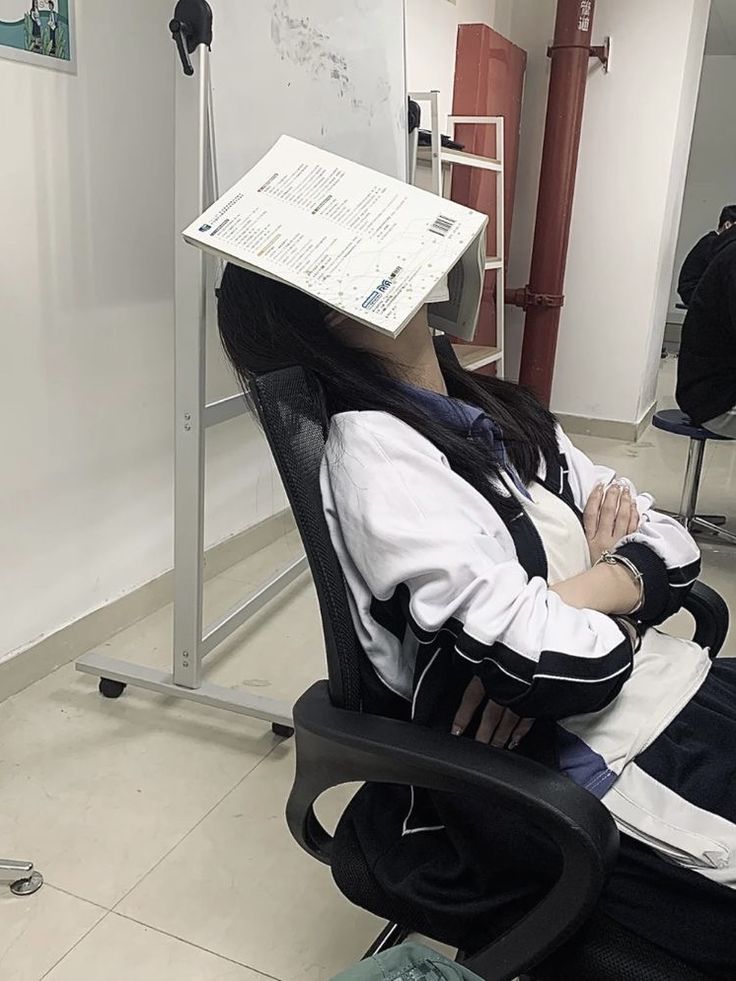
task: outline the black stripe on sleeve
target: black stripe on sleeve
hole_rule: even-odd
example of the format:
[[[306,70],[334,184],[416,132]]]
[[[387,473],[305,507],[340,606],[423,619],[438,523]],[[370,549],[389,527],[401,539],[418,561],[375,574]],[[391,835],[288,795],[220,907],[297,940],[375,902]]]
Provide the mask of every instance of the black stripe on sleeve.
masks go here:
[[[430,644],[437,635],[438,631],[429,631],[421,627],[412,616],[410,607],[411,595],[409,588],[405,583],[400,583],[390,598],[381,601],[373,596],[370,606],[370,612],[372,617],[380,626],[402,642],[408,627],[419,642],[423,644]]]
[[[616,553],[629,559],[636,567],[643,577],[644,593],[644,605],[636,614],[636,620],[645,625],[657,625],[679,610],[690,588],[699,575],[701,563],[699,559],[683,567],[668,569],[664,561],[648,546],[639,542],[629,542],[617,548]]]
[[[380,600],[374,597],[371,599],[370,610],[371,617],[377,624],[401,642],[403,641],[407,626],[407,622],[397,590],[388,600]]]
[[[500,642],[484,644],[463,632],[458,639],[457,646],[458,652],[472,662],[478,664],[488,658],[498,661],[510,675],[530,684],[536,674],[541,673],[564,680],[585,682],[589,683],[608,678],[631,659],[625,649],[629,644],[619,645],[601,656],[581,657],[573,654],[549,650],[541,651],[539,663]]]
[[[577,714],[598,711],[615,698],[630,675],[633,664],[633,650],[630,637],[624,635],[617,646],[602,656],[585,658],[554,651],[543,651],[537,663],[499,642],[486,646],[464,633],[458,639],[457,652],[475,665],[476,672],[482,677],[490,698],[530,717],[537,718],[558,719]]]
[[[700,577],[702,563],[699,557],[697,560],[685,566],[668,570],[668,580],[671,588],[683,588],[690,587]]]
[[[616,554],[628,559],[640,573],[643,579],[644,604],[636,613],[636,619],[643,623],[658,623],[666,613],[670,600],[670,585],[666,563],[648,546],[637,542],[629,542],[616,549]]]

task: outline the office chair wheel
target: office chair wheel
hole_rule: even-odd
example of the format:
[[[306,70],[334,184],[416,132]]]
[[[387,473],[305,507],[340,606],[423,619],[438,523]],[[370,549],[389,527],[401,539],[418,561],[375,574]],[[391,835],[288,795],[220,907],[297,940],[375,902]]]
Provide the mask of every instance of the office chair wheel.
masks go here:
[[[44,882],[42,874],[37,871],[33,871],[30,877],[17,880],[10,885],[10,890],[13,895],[21,897],[31,895],[40,889]]]
[[[106,698],[115,699],[119,698],[123,693],[127,687],[125,683],[102,677],[99,682],[98,688],[100,693]]]
[[[272,730],[273,734],[280,738],[287,739],[291,738],[294,734],[294,728],[278,723],[272,723]]]

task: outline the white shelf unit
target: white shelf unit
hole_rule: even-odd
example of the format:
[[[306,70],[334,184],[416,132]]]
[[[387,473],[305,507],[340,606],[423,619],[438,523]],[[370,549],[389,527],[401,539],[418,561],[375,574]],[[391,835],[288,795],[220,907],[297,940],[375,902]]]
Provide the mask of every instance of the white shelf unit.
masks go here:
[[[453,166],[470,167],[496,173],[496,239],[495,254],[486,257],[485,271],[494,270],[496,274],[496,346],[454,344],[455,351],[464,367],[469,370],[477,370],[490,364],[496,364],[499,378],[504,376],[505,320],[505,253],[504,116],[469,116],[449,115],[447,121],[453,139],[457,125],[493,125],[495,132],[495,150],[493,158],[442,147],[438,108],[439,91],[413,92],[408,97],[419,103],[429,103],[431,115],[431,146],[418,148],[417,138],[413,141],[414,158],[410,160],[409,172],[412,182],[418,184],[417,176],[431,168],[431,182],[427,188],[440,196],[449,196]]]

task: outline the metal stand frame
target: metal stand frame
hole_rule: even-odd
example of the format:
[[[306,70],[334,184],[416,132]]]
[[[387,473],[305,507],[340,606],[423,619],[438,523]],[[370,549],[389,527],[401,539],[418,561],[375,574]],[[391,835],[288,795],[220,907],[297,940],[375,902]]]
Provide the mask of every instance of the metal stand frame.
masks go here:
[[[277,735],[291,736],[292,705],[202,681],[203,659],[275,596],[309,568],[305,555],[289,565],[235,608],[203,630],[203,590],[205,430],[248,411],[243,395],[235,395],[207,405],[205,398],[208,273],[212,274],[213,264],[202,251],[190,247],[179,236],[176,248],[175,333],[175,470],[173,671],[168,673],[91,652],[76,661],[77,670],[100,677],[100,692],[109,698],[119,697],[128,684],[271,722]],[[171,26],[184,70],[177,77],[175,92],[176,123],[175,132],[175,215],[178,229],[185,227],[194,215],[202,213],[218,196],[209,56],[212,16],[206,3],[199,5],[198,13],[210,28],[200,41],[180,10],[191,13],[192,4],[178,4]],[[192,100],[190,76],[197,76],[198,100]],[[193,54],[196,68],[192,65],[187,54]]]

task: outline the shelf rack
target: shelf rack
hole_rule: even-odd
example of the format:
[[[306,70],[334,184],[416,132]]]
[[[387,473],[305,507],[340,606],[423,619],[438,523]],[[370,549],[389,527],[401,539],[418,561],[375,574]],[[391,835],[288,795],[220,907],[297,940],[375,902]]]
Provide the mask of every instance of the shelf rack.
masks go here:
[[[417,178],[424,169],[432,168],[429,189],[440,196],[445,196],[451,182],[452,168],[458,165],[496,173],[496,241],[494,254],[486,257],[485,270],[496,271],[496,346],[457,344],[454,349],[464,367],[469,370],[476,370],[495,363],[498,376],[504,376],[505,324],[505,259],[504,116],[473,116],[451,115],[446,119],[454,137],[457,125],[493,125],[495,130],[495,156],[488,157],[443,147],[439,119],[439,91],[433,90],[428,92],[411,92],[409,98],[419,103],[429,103],[431,120],[431,145],[419,148],[416,136],[413,144],[415,152],[414,159],[410,160],[409,173],[414,184],[421,183]]]

